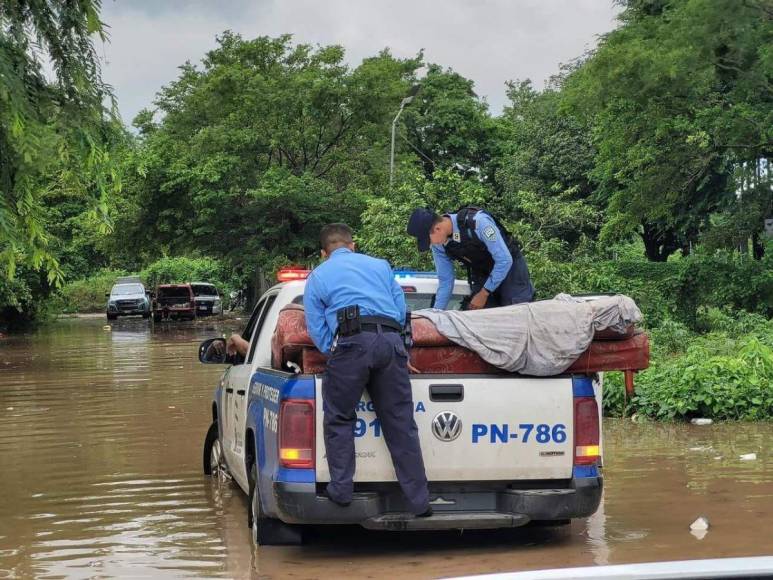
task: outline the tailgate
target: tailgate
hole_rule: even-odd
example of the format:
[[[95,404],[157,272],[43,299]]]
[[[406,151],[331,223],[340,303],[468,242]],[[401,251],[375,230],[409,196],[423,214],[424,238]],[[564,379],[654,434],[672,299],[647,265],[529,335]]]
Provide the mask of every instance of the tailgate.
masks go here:
[[[572,474],[573,392],[571,378],[497,377],[425,377],[412,378],[415,413],[427,475],[429,481],[468,481],[546,479],[569,479]],[[356,468],[355,481],[364,482],[395,481],[396,477],[379,422],[369,399],[365,393],[358,406],[355,430]],[[324,446],[322,417],[321,380],[317,377],[316,481],[325,482],[330,480]]]

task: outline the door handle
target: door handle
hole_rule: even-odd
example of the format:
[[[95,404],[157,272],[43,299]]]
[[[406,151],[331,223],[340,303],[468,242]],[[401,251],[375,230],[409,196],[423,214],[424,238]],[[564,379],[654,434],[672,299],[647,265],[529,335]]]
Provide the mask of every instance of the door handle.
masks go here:
[[[236,391],[237,393],[237,395],[243,396],[245,395],[245,391],[244,389],[240,389]]]
[[[226,393],[233,393],[233,388],[228,387],[228,388],[224,389],[226,390]]]
[[[429,387],[430,400],[434,402],[459,402],[463,400],[464,396],[464,386],[461,384],[431,384]]]

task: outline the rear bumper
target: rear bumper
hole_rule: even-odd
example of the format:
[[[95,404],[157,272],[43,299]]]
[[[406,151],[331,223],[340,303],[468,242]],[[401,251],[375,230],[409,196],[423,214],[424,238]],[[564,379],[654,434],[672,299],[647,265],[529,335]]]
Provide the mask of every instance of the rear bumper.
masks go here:
[[[572,478],[570,487],[558,489],[518,489],[495,491],[480,491],[432,492],[434,516],[427,518],[416,518],[407,511],[400,491],[387,493],[375,492],[356,493],[351,504],[343,509],[316,492],[316,484],[274,482],[274,494],[278,513],[272,514],[287,523],[306,524],[358,524],[366,528],[389,530],[484,529],[522,526],[532,521],[564,520],[592,515],[599,506],[603,484],[603,477]]]
[[[195,316],[196,312],[195,308],[176,308],[165,307],[161,308],[154,309],[154,315],[164,317],[162,318],[173,317],[191,317]]]
[[[196,309],[197,315],[201,316],[216,315],[222,314],[222,307],[218,302],[217,304],[209,302],[196,302]]]

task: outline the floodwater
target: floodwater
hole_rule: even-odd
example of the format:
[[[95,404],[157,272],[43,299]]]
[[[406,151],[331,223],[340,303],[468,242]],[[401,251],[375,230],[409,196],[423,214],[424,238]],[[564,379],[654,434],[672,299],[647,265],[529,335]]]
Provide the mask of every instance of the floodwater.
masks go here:
[[[605,496],[598,514],[561,528],[525,528],[512,531],[414,534],[364,531],[358,528],[318,527],[305,546],[251,548],[243,493],[233,484],[212,482],[202,475],[202,443],[210,418],[210,398],[221,367],[200,365],[195,358],[198,341],[239,326],[239,321],[163,324],[154,329],[144,320],[118,320],[109,331],[102,319],[67,319],[34,333],[0,339],[0,577],[259,577],[263,578],[384,577],[420,578],[584,565],[773,554],[773,424],[662,425],[605,420]],[[690,533],[689,524],[700,514],[709,518],[711,529],[702,539]],[[740,454],[757,453],[756,461],[740,461]]]

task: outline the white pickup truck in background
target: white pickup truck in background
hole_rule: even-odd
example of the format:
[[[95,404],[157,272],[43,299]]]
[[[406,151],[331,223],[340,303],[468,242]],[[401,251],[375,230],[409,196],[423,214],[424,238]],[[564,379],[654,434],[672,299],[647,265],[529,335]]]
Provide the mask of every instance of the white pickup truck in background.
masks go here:
[[[602,489],[599,406],[601,387],[597,374],[579,374],[540,378],[509,374],[411,374],[415,412],[434,512],[430,518],[413,518],[404,502],[376,416],[366,394],[359,403],[354,431],[357,460],[354,501],[343,509],[322,495],[329,476],[322,435],[321,375],[305,374],[292,368],[279,370],[272,358],[272,338],[282,309],[291,304],[301,304],[305,283],[303,272],[279,271],[285,280],[268,290],[257,303],[242,336],[251,343],[246,359],[226,368],[212,400],[212,422],[204,446],[204,471],[214,476],[227,471],[250,498],[249,519],[256,544],[300,543],[304,524],[357,524],[367,528],[395,530],[495,528],[520,526],[535,520],[566,524],[572,518],[590,516],[599,506]],[[438,284],[435,277],[418,273],[395,274],[405,291],[409,309],[430,308]],[[469,290],[466,282],[456,281],[452,305],[458,305]],[[211,359],[211,339],[201,344],[199,355],[202,363],[225,362]]]

